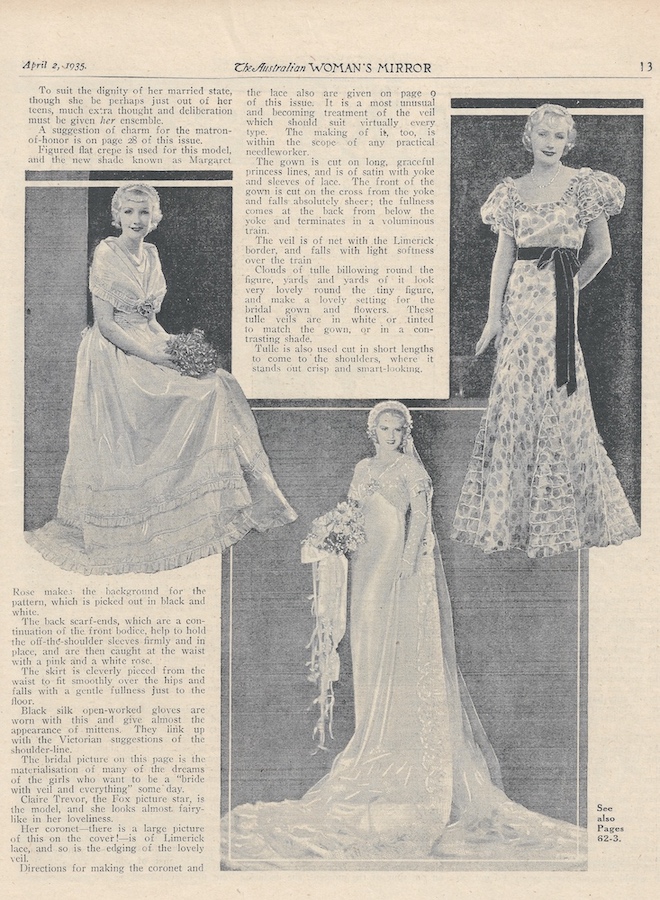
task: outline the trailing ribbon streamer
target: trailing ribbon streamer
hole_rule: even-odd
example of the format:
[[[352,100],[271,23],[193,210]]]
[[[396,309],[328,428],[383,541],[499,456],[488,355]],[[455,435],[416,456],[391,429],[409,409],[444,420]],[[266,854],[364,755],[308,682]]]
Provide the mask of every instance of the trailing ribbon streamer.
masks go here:
[[[312,564],[313,593],[312,598],[312,613],[315,617],[315,625],[310,642],[306,647],[311,648],[311,658],[307,665],[310,670],[308,679],[317,685],[319,693],[314,702],[319,705],[319,715],[313,734],[319,749],[325,749],[326,729],[331,739],[334,702],[333,683],[338,680],[340,664],[337,647],[346,630],[348,562],[345,556],[303,545],[301,555],[301,562]]]
[[[538,260],[537,267],[543,270],[554,260],[556,303],[556,332],[555,345],[556,367],[556,384],[559,389],[566,384],[568,397],[576,391],[575,343],[576,345],[574,278],[581,266],[575,250],[563,247],[522,247],[517,249],[517,259],[522,260]]]

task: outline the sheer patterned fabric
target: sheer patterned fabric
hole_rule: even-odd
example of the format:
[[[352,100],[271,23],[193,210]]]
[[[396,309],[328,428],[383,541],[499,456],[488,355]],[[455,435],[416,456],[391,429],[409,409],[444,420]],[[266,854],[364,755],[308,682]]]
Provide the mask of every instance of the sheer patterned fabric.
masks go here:
[[[618,544],[639,534],[639,528],[597,430],[581,347],[576,345],[576,391],[570,396],[555,384],[556,301],[554,263],[540,270],[534,260],[518,260],[513,265],[503,301],[501,339],[487,408],[479,430],[454,519],[453,538],[488,551],[523,549],[530,557],[548,556],[581,548]],[[518,247],[560,246],[580,250],[588,224],[600,215],[611,216],[621,211],[626,190],[614,176],[584,168],[575,173],[560,201],[531,206],[521,199],[514,181],[508,178],[496,187],[481,210],[484,223],[513,237]]]

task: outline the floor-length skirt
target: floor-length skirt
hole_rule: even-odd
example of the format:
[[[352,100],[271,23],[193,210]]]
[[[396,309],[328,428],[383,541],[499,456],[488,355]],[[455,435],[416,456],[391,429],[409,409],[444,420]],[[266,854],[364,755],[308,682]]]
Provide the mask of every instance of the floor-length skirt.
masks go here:
[[[455,515],[452,537],[487,552],[518,549],[533,557],[543,557],[584,548],[609,546],[639,535],[639,528],[597,429],[583,356],[578,342],[575,352],[577,390],[569,396],[566,386],[558,388],[555,381],[556,300],[552,267],[539,271],[535,261],[516,261],[509,281],[503,307],[503,329],[486,412],[482,418]]]
[[[498,765],[456,666],[450,603],[438,547],[421,557],[413,577],[399,578],[405,531],[405,514],[376,491],[363,502],[367,539],[354,554],[351,565],[351,633],[356,725],[354,734],[344,750],[337,755],[329,772],[299,800],[241,805],[223,817],[223,859],[227,868],[296,867],[305,861],[331,866],[351,861],[371,868],[388,861],[400,864],[423,860],[518,861],[531,860],[560,861],[565,868],[583,864],[585,832],[572,825],[534,813],[511,801],[502,791]]]
[[[84,333],[78,356],[69,435],[69,450],[62,477],[56,519],[25,537],[44,557],[60,567],[85,574],[118,574],[126,572],[154,572],[181,566],[230,546],[252,529],[264,530],[293,521],[295,514],[276,485],[252,413],[235,378],[223,370],[197,379],[126,353],[104,338],[96,325]],[[132,328],[133,337],[146,343],[159,339],[145,324]]]

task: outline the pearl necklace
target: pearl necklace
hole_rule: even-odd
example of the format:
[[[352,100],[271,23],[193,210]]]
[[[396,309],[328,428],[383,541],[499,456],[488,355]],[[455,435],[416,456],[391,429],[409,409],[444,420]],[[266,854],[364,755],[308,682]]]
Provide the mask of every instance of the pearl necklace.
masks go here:
[[[540,189],[547,187],[554,182],[562,168],[562,166],[560,162],[555,173],[550,180],[544,183],[539,182],[535,176],[533,170],[530,170],[530,176],[535,184]]]

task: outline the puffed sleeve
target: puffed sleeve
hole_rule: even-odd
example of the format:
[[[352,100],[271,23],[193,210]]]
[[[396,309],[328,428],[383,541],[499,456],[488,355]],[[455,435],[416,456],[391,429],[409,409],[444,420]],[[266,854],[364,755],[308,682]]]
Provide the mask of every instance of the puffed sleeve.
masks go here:
[[[431,481],[429,475],[421,464],[410,457],[403,469],[410,502],[419,494],[423,493],[430,497],[431,491]]]
[[[603,214],[608,218],[621,212],[625,198],[625,187],[621,181],[613,175],[600,171],[586,169],[579,179],[577,188],[578,210],[578,217],[581,225],[586,225]]]
[[[514,205],[511,193],[511,179],[506,179],[495,187],[481,209],[482,221],[496,233],[502,231],[514,238]]]

